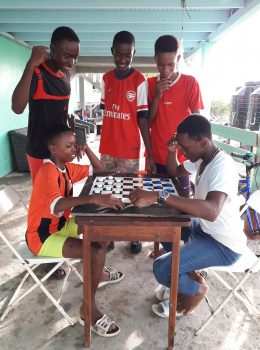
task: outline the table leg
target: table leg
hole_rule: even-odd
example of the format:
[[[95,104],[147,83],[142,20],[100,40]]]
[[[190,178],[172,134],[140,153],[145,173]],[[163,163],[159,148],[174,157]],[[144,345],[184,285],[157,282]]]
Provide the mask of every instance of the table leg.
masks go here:
[[[174,232],[173,235],[172,253],[171,276],[170,300],[169,318],[168,333],[168,350],[173,350],[174,348],[174,343],[176,316],[177,301],[178,283],[179,266],[180,244],[180,235],[181,229],[180,227],[176,227]]]
[[[91,249],[90,245],[91,243],[89,239],[88,238],[88,233],[84,231],[83,240],[83,281],[84,299],[83,303],[84,307],[84,317],[85,325],[84,329],[85,337],[85,342],[84,340],[85,347],[90,348],[91,338],[91,329],[90,331],[91,323],[91,254]]]
[[[154,259],[158,258],[159,256],[159,247],[160,243],[158,242],[154,242]]]

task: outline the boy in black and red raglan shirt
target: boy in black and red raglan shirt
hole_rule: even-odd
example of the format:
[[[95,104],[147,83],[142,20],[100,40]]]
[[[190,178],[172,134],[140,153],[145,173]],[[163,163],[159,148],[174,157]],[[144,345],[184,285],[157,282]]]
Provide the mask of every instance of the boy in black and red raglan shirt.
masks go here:
[[[45,46],[37,46],[32,48],[32,53],[21,78],[13,93],[12,100],[12,108],[15,113],[22,114],[29,101],[29,108],[28,139],[26,149],[27,155],[32,181],[34,183],[35,178],[42,164],[44,158],[48,158],[49,154],[44,137],[47,128],[55,124],[67,124],[68,105],[70,96],[70,83],[69,74],[71,69],[76,62],[79,54],[79,39],[75,32],[70,28],[66,27],[59,27],[54,30],[51,39],[50,54]]]
[[[57,27],[52,34],[49,54],[47,50],[48,48],[44,46],[37,46],[33,47],[30,59],[27,63],[22,76],[13,93],[12,100],[12,109],[16,114],[22,114],[29,101],[29,118],[26,151],[32,182],[33,183],[44,159],[49,157],[49,151],[46,146],[45,135],[46,131],[50,126],[58,124],[67,124],[68,106],[70,95],[70,85],[69,72],[76,62],[79,54],[79,39],[75,32],[70,28],[66,27]],[[57,279],[64,278],[65,272],[61,267],[53,273],[52,277]],[[49,263],[46,269],[52,268]]]

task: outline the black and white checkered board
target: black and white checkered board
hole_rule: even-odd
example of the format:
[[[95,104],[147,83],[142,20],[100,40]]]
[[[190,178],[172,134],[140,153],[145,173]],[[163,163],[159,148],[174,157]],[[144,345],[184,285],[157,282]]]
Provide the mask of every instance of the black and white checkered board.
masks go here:
[[[116,197],[121,199],[125,203],[130,203],[128,196],[131,190],[138,188],[141,188],[145,190],[149,190],[160,191],[164,189],[171,194],[179,195],[178,194],[175,187],[171,179],[165,178],[156,178],[148,177],[144,178],[138,177],[120,177],[106,176],[108,177],[101,176],[97,176],[95,179],[90,191],[89,194],[112,194]]]

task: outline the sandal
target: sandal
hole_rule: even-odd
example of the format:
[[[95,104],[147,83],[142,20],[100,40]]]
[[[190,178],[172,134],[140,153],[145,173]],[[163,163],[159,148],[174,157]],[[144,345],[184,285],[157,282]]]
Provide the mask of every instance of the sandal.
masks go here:
[[[165,300],[157,304],[153,304],[152,307],[152,311],[157,315],[160,317],[164,318],[168,318],[169,316],[169,300]],[[176,317],[185,316],[186,316],[190,315],[194,313],[194,310],[191,310],[193,311],[187,313],[186,310],[182,310],[178,311],[176,309]]]
[[[155,297],[156,295],[157,300],[161,302],[162,301],[169,300],[170,296],[170,288],[167,287],[163,285],[161,285],[156,289],[155,293]]]
[[[64,279],[66,275],[66,271],[62,268],[61,267],[59,268],[53,272],[51,276],[50,275],[50,279],[54,279],[59,280]],[[56,264],[54,263],[48,263],[50,264],[45,264],[44,269],[46,273],[50,271]]]
[[[108,266],[105,266],[104,271],[108,273],[109,275],[109,279],[105,281],[100,282],[98,286],[98,288],[102,287],[106,285],[119,282],[124,278],[124,274],[123,273],[118,271],[116,268]]]
[[[120,331],[120,329],[110,317],[105,314],[94,324],[96,325],[91,326],[91,331],[92,331],[99,335],[103,337],[112,337],[117,335]],[[84,319],[80,316],[79,320],[79,324],[83,326],[84,326]],[[109,330],[112,325],[113,327],[113,329]]]
[[[163,301],[162,301],[158,304],[153,304],[152,306],[152,310],[156,315],[160,317],[167,318],[169,317],[169,300],[165,300]]]
[[[159,252],[158,257],[165,254],[166,252],[164,248],[163,247],[159,249]],[[154,259],[155,255],[155,251],[154,250],[149,254],[149,258],[150,258]]]

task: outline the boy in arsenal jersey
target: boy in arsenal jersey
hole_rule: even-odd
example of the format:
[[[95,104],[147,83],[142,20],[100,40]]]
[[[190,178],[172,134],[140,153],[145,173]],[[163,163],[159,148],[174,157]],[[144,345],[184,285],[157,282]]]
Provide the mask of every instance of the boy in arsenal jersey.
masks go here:
[[[76,62],[79,54],[79,39],[75,32],[70,28],[66,27],[60,27],[55,29],[52,34],[49,54],[46,46],[37,46],[33,47],[30,59],[27,63],[22,76],[13,93],[12,100],[12,108],[15,113],[21,114],[29,102],[29,118],[26,150],[32,181],[33,182],[43,162],[43,159],[49,157],[49,152],[46,146],[44,135],[48,127],[55,124],[67,124],[68,106],[70,95],[70,82],[69,75],[70,71]]]
[[[111,50],[116,68],[104,74],[103,79],[101,102],[101,107],[104,111],[103,116],[103,122],[100,145],[101,160],[105,163],[107,172],[135,172],[139,170],[140,147],[140,131],[141,133],[148,156],[149,168],[154,173],[156,169],[151,149],[148,122],[147,87],[147,82],[141,73],[130,66],[135,52],[135,39],[132,33],[125,31],[120,31],[114,37]],[[132,242],[131,247],[131,253],[137,253],[141,251],[141,242]]]
[[[159,73],[159,76],[148,78],[148,93],[149,115],[149,125],[151,128],[151,144],[155,162],[159,173],[167,173],[166,169],[167,149],[166,143],[176,132],[177,126],[188,116],[192,113],[198,113],[204,108],[200,91],[199,84],[193,76],[183,74],[177,71],[177,64],[180,58],[179,52],[179,44],[177,38],[171,35],[165,35],[158,38],[155,43],[155,59]],[[189,177],[184,177],[179,180],[187,190],[185,194],[187,197],[189,194]],[[184,162],[185,158],[179,153],[179,160]]]

